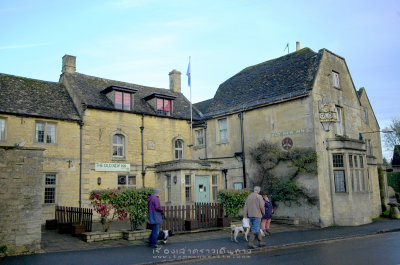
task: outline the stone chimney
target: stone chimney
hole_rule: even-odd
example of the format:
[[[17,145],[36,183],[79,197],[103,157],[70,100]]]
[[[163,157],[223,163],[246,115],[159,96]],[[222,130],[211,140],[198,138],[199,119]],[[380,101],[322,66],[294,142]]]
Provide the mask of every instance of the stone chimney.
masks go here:
[[[181,72],[178,71],[174,69],[169,74],[169,79],[170,89],[171,91],[181,93]]]
[[[62,58],[62,73],[75,73],[76,69],[76,57],[74,56],[68,55],[64,55]]]
[[[299,51],[300,49],[300,43],[298,40],[296,43],[296,51]]]

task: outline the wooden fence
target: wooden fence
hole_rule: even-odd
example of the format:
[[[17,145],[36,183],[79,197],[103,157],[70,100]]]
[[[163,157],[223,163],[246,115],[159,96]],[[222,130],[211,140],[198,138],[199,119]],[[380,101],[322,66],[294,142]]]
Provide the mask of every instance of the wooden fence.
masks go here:
[[[185,231],[185,221],[191,221],[196,223],[196,227],[200,228],[204,228],[217,227],[217,219],[223,216],[223,205],[218,203],[195,203],[194,205],[178,206],[164,206],[164,218],[163,223],[161,227],[163,229],[168,229],[174,232],[178,232]]]
[[[91,232],[92,230],[92,221],[93,211],[92,209],[84,208],[73,207],[55,206],[55,217],[56,219],[58,224],[76,225],[76,224],[80,225],[84,225],[86,228],[86,232]]]

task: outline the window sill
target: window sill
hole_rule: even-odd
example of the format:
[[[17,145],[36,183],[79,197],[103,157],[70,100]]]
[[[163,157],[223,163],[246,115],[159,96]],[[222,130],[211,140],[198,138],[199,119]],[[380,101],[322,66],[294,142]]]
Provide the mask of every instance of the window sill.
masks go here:
[[[205,145],[197,145],[199,146],[194,146],[194,150],[201,149],[205,148]]]
[[[225,144],[229,144],[229,141],[225,141],[223,142],[218,142],[215,144],[220,145]]]
[[[124,157],[112,157],[111,159],[114,161],[126,161],[126,158]]]

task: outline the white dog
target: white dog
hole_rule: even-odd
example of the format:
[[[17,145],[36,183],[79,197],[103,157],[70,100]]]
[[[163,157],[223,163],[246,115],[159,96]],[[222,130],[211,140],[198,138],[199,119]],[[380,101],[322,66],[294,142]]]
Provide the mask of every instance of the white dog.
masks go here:
[[[248,218],[243,218],[241,227],[240,225],[231,225],[231,241],[235,241],[238,244],[237,237],[240,232],[244,233],[244,237],[245,241],[248,241],[248,234],[250,231],[250,223]],[[262,230],[259,230],[263,237],[264,235],[264,234]]]

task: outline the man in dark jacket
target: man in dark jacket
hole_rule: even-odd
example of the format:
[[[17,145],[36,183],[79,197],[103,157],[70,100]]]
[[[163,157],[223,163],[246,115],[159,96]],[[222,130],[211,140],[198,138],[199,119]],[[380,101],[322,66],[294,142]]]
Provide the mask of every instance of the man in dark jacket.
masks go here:
[[[149,224],[151,225],[152,231],[147,241],[149,242],[149,246],[154,248],[158,247],[157,243],[159,231],[160,224],[162,224],[162,213],[164,209],[160,204],[159,196],[160,194],[160,190],[156,188],[154,188],[153,193],[148,199],[148,212]]]

